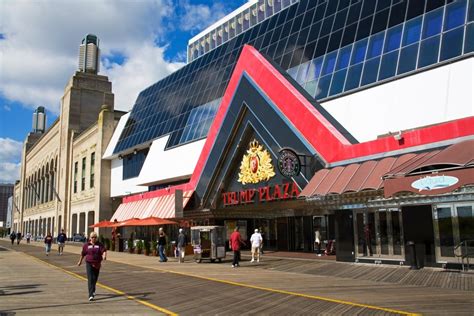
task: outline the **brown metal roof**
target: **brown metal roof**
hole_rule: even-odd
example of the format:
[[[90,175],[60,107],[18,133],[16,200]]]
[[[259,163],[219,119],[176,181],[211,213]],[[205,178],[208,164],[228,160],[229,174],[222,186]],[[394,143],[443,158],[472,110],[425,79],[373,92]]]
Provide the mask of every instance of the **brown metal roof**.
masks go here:
[[[322,169],[317,171],[306,187],[301,192],[300,197],[322,196],[330,194],[338,194],[352,192],[359,192],[365,190],[377,190],[381,188],[383,184],[382,177],[385,174],[391,169],[400,165],[413,158],[416,154],[408,154],[396,158],[392,157],[385,158],[379,161],[372,160],[357,164],[352,164],[345,166],[341,166],[330,169]]]
[[[389,171],[383,178],[390,178],[403,176],[418,172],[431,171],[452,168],[463,168],[474,165],[474,140],[469,140],[454,144],[442,150],[436,150],[418,154],[408,161],[400,166]]]

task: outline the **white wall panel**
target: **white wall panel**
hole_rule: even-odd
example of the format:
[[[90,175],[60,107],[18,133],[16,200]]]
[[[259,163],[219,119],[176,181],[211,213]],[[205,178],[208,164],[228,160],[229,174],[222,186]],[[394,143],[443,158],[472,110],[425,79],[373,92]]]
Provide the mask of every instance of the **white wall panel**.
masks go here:
[[[205,142],[205,139],[197,141],[168,150],[164,150],[169,137],[168,136],[155,140],[153,142],[144,164],[140,173],[138,183],[143,184],[154,184],[167,181],[165,180],[178,180],[188,178],[193,172]]]
[[[357,139],[361,142],[375,139],[379,135],[406,129],[414,128],[471,116],[474,116],[474,58],[470,58],[401,79],[367,89],[359,92],[322,103],[325,109],[332,115]]]
[[[133,178],[125,180],[122,180],[123,168],[123,163],[121,159],[115,159],[111,160],[111,197],[115,197],[128,195],[141,192],[145,192],[149,189],[145,186],[137,186],[138,181],[138,177]]]

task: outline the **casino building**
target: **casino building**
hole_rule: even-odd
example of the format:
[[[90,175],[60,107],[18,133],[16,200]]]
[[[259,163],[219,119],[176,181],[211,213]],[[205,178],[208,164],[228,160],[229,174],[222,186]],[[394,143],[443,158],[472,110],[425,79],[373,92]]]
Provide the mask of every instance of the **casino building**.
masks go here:
[[[262,228],[267,248],[288,251],[314,251],[315,231],[319,230],[325,244],[338,260],[406,264],[408,256],[406,244],[413,240],[421,265],[439,265],[458,262],[456,246],[474,238],[474,168],[474,97],[471,90],[474,85],[474,1],[367,0],[351,1],[299,0],[262,0],[249,2],[188,41],[188,65],[140,92],[131,112],[122,117],[103,157],[112,162],[111,196],[123,199],[111,220],[153,216],[180,220],[182,225],[209,224],[225,225],[229,233],[237,224],[246,238],[254,228]]]

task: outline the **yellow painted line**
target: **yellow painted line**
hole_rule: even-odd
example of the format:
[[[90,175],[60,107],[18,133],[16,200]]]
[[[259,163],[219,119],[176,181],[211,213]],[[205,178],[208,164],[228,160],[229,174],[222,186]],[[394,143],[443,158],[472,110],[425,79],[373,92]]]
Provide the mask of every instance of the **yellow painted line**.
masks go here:
[[[145,301],[137,298],[126,293],[108,286],[97,282],[97,286],[112,292],[123,296],[130,300],[134,301],[153,309],[161,312],[168,315],[173,316],[177,316],[178,314],[170,311],[166,309]],[[22,253],[32,258],[49,266],[57,269],[65,273],[84,281],[88,279],[78,274],[47,262],[24,252]]]
[[[130,263],[112,260],[115,262],[129,265],[134,266],[141,268],[145,268],[168,273],[184,276],[192,277],[205,280],[227,284],[237,286],[249,288],[282,294],[301,297],[323,301],[346,305],[388,312],[402,315],[406,315],[417,316],[421,314],[397,310],[393,309],[370,305],[335,299],[319,296],[300,293],[288,291],[253,285],[231,281],[219,279],[197,275],[175,271],[146,266],[146,267]]]

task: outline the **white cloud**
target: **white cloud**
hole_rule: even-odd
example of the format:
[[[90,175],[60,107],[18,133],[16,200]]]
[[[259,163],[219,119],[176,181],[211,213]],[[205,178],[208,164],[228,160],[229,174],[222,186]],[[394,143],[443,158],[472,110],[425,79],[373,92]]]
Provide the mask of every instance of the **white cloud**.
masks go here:
[[[22,143],[8,138],[0,138],[0,183],[13,183],[19,179],[20,173],[20,163],[22,148]]]
[[[42,105],[57,114],[64,87],[77,68],[77,59],[79,44],[86,33],[96,34],[100,40],[100,46],[103,57],[116,52],[127,58],[122,65],[111,65],[110,69],[102,68],[101,74],[109,75],[113,85],[116,107],[125,110],[130,109],[138,92],[150,84],[167,75],[182,65],[166,62],[163,57],[163,47],[155,47],[156,38],[162,38],[165,31],[162,20],[171,14],[173,7],[169,0],[130,1],[124,0],[94,0],[72,1],[52,0],[42,1],[16,0],[1,2],[0,19],[0,32],[4,38],[0,43],[0,93],[12,101],[18,101],[33,108]]]
[[[181,17],[181,22],[179,26],[181,30],[188,31],[200,31],[206,28],[216,21],[223,17],[228,13],[225,6],[221,3],[213,3],[211,7],[202,4],[194,5],[189,2],[191,1],[183,1],[182,5],[184,13]]]

